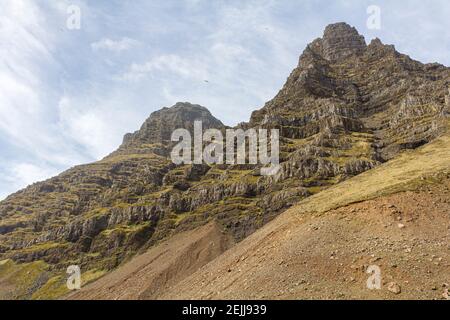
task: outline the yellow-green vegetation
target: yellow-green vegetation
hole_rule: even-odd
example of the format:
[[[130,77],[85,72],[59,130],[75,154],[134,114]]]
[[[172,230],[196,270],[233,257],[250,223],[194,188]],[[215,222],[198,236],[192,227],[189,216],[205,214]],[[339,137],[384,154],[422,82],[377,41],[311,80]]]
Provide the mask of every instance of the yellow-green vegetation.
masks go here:
[[[186,218],[189,216],[193,215],[192,214],[191,212],[185,212],[187,213],[178,214],[174,214],[175,225],[177,225],[181,222]]]
[[[101,216],[107,213],[109,209],[107,208],[97,208],[88,212],[84,215],[85,219],[97,217]]]
[[[0,299],[28,299],[31,295],[30,289],[36,284],[40,276],[48,270],[48,265],[42,261],[35,261],[30,263],[18,264],[8,259],[0,262]]]
[[[404,152],[396,158],[372,170],[363,173],[304,200],[297,205],[294,210],[299,213],[306,212],[316,212],[320,213],[353,203],[372,199],[381,196],[403,191],[414,190],[423,185],[429,183],[437,182],[432,177],[443,172],[447,175],[450,171],[450,135],[445,135],[426,145],[418,149]]]
[[[166,159],[153,153],[144,153],[142,154],[134,154],[118,155],[107,157],[98,162],[98,164],[104,164],[115,163],[123,161],[132,160],[152,160],[157,161],[166,160]]]
[[[53,300],[64,295],[69,292],[67,287],[66,278],[62,276],[56,276],[49,279],[46,284],[41,287],[35,292],[33,293],[32,298],[34,300]]]
[[[234,184],[238,182],[252,183],[256,183],[260,177],[252,175],[252,170],[228,170],[226,171],[222,171],[219,175],[226,175],[226,179],[223,179],[220,183],[227,186]],[[217,169],[215,169],[214,172],[209,173],[199,182],[195,184],[196,187],[203,186],[214,185],[218,185],[217,176],[221,172]]]
[[[131,204],[118,201],[117,201],[114,206],[114,207],[119,208],[126,208],[131,206]]]
[[[101,254],[98,252],[90,252],[86,254],[85,255],[85,256],[93,258],[99,257]]]
[[[70,169],[58,176],[43,182],[34,184],[0,202],[0,260],[10,258],[16,261],[46,260],[51,266],[39,261],[27,264],[17,264],[10,259],[0,262],[0,292],[10,292],[9,296],[42,299],[54,299],[65,293],[65,267],[72,264],[83,266],[83,283],[99,278],[105,271],[115,268],[133,255],[181,231],[192,229],[213,219],[229,230],[233,237],[240,240],[283,210],[311,194],[296,210],[322,212],[332,208],[402,190],[414,189],[425,183],[433,183],[437,172],[448,170],[450,156],[449,137],[443,137],[418,150],[405,152],[396,158],[400,150],[426,144],[442,133],[442,122],[448,119],[447,72],[440,67],[428,68],[382,50],[378,54],[356,55],[350,59],[318,59],[321,53],[312,45],[305,58],[289,77],[282,91],[261,109],[254,112],[249,122],[239,128],[276,128],[280,130],[281,172],[272,178],[259,175],[259,165],[214,165],[210,166],[176,165],[170,160],[170,132],[178,128],[192,129],[194,119],[207,120],[208,126],[225,131],[225,127],[204,108],[185,103],[153,113],[137,133],[127,135],[119,149],[100,161]],[[395,160],[341,184],[337,184],[389,159]],[[39,238],[55,241],[33,245]],[[308,71],[302,67],[306,61]]]
[[[313,135],[313,136],[308,138],[302,139],[298,139],[286,138],[286,145],[281,145],[282,149],[283,147],[289,150],[289,152],[296,150],[304,146],[316,136],[317,135]]]
[[[129,225],[123,224],[115,226],[115,228],[103,230],[101,234],[107,236],[111,235],[114,231],[115,232],[132,233],[140,230],[148,226],[150,223],[146,222],[148,223],[137,224],[133,225]]]
[[[312,187],[308,187],[307,190],[310,194],[315,194],[320,192],[325,188],[321,186],[314,186]]]
[[[48,242],[43,243],[39,244],[38,244],[18,250],[15,252],[28,253],[35,252],[44,251],[60,247],[66,247],[70,244],[66,243]]]
[[[14,262],[10,259],[8,259],[0,261],[0,277],[4,277],[6,275],[11,271],[14,266]]]
[[[63,275],[58,275],[51,278],[41,287],[35,292],[33,294],[31,298],[34,300],[52,300],[57,299],[70,292],[67,286],[67,277]],[[82,286],[86,285],[91,282],[96,280],[102,276],[106,273],[106,271],[97,269],[93,269],[88,271],[81,274],[81,280]]]
[[[346,139],[351,143],[351,147],[346,149],[342,148],[337,150],[333,148],[323,148],[336,155],[328,157],[323,158],[331,161],[340,165],[344,165],[348,162],[355,159],[371,161],[373,150],[372,151],[373,134],[366,133],[352,132],[350,136],[342,136]]]
[[[81,276],[83,286],[88,284],[91,282],[96,280],[106,274],[107,272],[106,270],[94,269],[90,270],[86,271],[88,272],[83,272]]]
[[[372,152],[372,148],[371,144],[373,141],[373,136],[372,134],[364,133],[359,133],[353,132],[351,136],[352,136],[352,148],[349,150],[344,151],[344,152],[347,156],[358,157],[356,158],[363,157],[370,157],[370,156]]]

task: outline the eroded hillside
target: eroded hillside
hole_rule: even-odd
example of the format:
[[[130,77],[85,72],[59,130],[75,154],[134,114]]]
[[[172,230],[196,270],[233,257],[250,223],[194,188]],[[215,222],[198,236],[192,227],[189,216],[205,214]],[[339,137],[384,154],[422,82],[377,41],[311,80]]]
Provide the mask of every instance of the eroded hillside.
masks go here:
[[[305,49],[298,64],[277,96],[260,110],[254,112],[249,122],[238,127],[280,129],[281,169],[275,176],[261,176],[259,165],[173,165],[169,156],[171,148],[170,133],[177,128],[192,130],[194,120],[202,120],[204,128],[225,129],[224,125],[201,106],[183,103],[153,113],[136,133],[126,135],[119,149],[99,162],[73,168],[52,179],[31,186],[12,195],[0,203],[0,280],[3,298],[55,298],[65,293],[65,271],[68,265],[80,265],[87,282],[103,275],[134,256],[181,232],[191,230],[213,221],[236,241],[241,241],[295,203],[361,173],[374,168],[395,157],[405,149],[413,149],[426,144],[444,133],[450,112],[450,69],[438,64],[423,64],[395,51],[393,46],[384,45],[377,38],[368,45],[355,29],[343,23],[327,26],[323,38],[316,40]]]
[[[155,257],[153,251],[138,257],[135,261],[147,261],[139,265],[142,269],[149,268],[147,272],[134,272],[135,263],[131,262],[67,298],[74,299],[116,299],[120,292],[152,291],[152,295],[129,295],[122,298],[202,299],[446,299],[450,285],[450,162],[450,136],[446,135],[417,150],[406,152],[395,159],[375,169],[371,170],[302,201],[250,236],[189,276],[185,273],[174,282],[156,286],[146,278],[153,276],[152,266],[164,267],[166,272],[174,267],[166,263],[182,255],[172,254],[170,259]],[[369,290],[366,285],[368,266],[377,265],[381,269],[382,285],[381,290]],[[170,242],[156,247],[154,251],[158,252],[174,244]],[[197,239],[188,234],[180,235],[188,243]],[[218,246],[212,242],[203,249],[212,250]],[[395,293],[388,290],[398,286],[401,291]]]

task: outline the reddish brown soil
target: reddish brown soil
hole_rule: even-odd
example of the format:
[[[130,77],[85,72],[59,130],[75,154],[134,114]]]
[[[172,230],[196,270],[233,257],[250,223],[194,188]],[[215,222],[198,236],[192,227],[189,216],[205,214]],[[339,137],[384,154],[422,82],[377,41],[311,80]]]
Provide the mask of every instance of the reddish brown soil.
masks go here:
[[[80,291],[67,297],[69,299],[154,299],[162,292],[192,273],[221,254],[233,244],[232,238],[222,232],[215,223],[210,223],[195,230],[179,234],[165,242],[136,257],[118,269],[84,288]]]
[[[298,211],[298,207],[288,211],[231,249],[218,256],[231,243],[214,225],[177,237],[137,258],[123,267],[87,287],[71,298],[127,299],[132,298],[157,299],[444,299],[444,292],[449,289],[450,275],[450,203],[449,180],[442,184],[427,187],[421,191],[400,193],[347,206],[321,214],[307,214]],[[381,290],[369,290],[365,284],[369,276],[366,272],[369,265],[377,265],[381,268],[382,286]],[[389,291],[387,283],[397,283],[402,289],[398,294]]]
[[[301,212],[290,210],[274,221],[180,283],[165,292],[160,298],[173,299],[360,299],[441,299],[450,282],[450,196],[448,184],[434,187],[428,191],[401,193],[344,207],[318,216],[302,216]],[[366,283],[369,276],[366,272],[369,265],[376,265],[381,268],[382,286],[381,290],[368,290]],[[395,294],[386,289],[389,282],[396,282],[401,288],[401,294]]]

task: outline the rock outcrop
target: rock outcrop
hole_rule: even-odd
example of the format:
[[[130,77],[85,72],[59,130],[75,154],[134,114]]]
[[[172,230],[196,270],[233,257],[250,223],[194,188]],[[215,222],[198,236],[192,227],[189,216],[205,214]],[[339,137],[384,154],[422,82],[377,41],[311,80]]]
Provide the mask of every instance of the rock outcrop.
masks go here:
[[[68,264],[78,264],[85,270],[105,272],[114,268],[129,257],[179,232],[193,229],[214,220],[238,242],[243,239],[287,208],[302,199],[391,159],[405,149],[412,149],[429,142],[446,130],[450,111],[450,69],[438,64],[421,64],[375,38],[368,46],[355,29],[344,23],[327,26],[323,37],[312,42],[302,54],[296,67],[279,93],[260,110],[253,112],[249,122],[241,124],[240,128],[280,129],[281,169],[275,176],[261,176],[259,165],[174,165],[169,156],[172,145],[170,138],[173,129],[184,128],[192,131],[194,120],[202,120],[203,129],[214,128],[225,130],[225,126],[204,107],[183,102],[154,112],[135,133],[125,135],[123,143],[118,150],[99,162],[73,168],[47,181],[35,184],[12,195],[0,203],[0,259],[12,259],[17,263],[42,260],[51,266],[40,281],[41,286],[54,275],[64,271]]]

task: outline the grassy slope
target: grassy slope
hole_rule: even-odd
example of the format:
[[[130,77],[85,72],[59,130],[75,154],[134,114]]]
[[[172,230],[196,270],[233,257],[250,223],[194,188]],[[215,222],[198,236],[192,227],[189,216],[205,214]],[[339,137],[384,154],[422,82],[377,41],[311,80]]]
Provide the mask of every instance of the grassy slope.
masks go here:
[[[40,276],[48,269],[48,265],[44,261],[39,261],[23,264],[17,264],[8,259],[0,261],[0,300],[5,299],[24,299],[30,297],[29,289],[39,282]],[[15,292],[12,295],[11,292]]]
[[[444,286],[448,286],[449,246],[448,196],[450,172],[450,136],[446,135],[414,151],[405,152],[396,159],[304,200],[278,217],[212,262],[166,292],[161,299],[246,299],[250,298],[305,299],[315,298],[324,299],[441,299]],[[369,290],[365,287],[367,266],[375,263],[383,268],[383,290]],[[398,296],[387,290],[387,285],[391,280],[402,285],[402,293]],[[400,221],[407,225],[402,229],[397,226]]]
[[[421,214],[411,221],[405,217],[408,228],[401,234],[396,219],[389,211],[389,203],[403,206],[405,215],[415,206],[414,201],[427,205],[428,201],[422,192],[415,197],[402,191],[419,189],[427,183],[439,187],[440,178],[450,174],[450,136],[444,136],[421,148],[404,153],[396,159],[302,201],[189,277],[167,289],[160,298],[178,299],[291,298],[343,298],[347,297],[372,298],[421,298],[428,299],[440,295],[439,291],[430,291],[431,283],[441,284],[445,279],[445,264],[431,266],[414,252],[409,257],[405,251],[405,243],[426,256],[447,257],[442,251],[442,243],[448,240],[440,237],[445,233],[446,224],[444,216],[438,212]],[[394,296],[385,289],[378,292],[368,292],[364,286],[367,277],[364,267],[374,262],[374,258],[383,268],[385,282],[393,280],[400,282],[406,292],[399,296]],[[332,209],[375,198],[370,204],[366,202],[339,213]],[[339,260],[330,260],[330,252],[339,252]],[[135,278],[133,274],[125,274],[124,279]],[[133,291],[135,287],[131,286],[125,290]],[[392,200],[385,197],[392,193]],[[427,272],[432,269],[433,275]]]
[[[380,166],[341,183],[327,190],[303,200],[295,210],[303,212],[315,212],[320,213],[353,203],[367,200],[401,191],[413,190],[424,183],[433,183],[442,172],[448,173],[450,169],[450,135],[445,135],[426,145],[416,150],[403,152],[399,157]]]
[[[402,191],[413,190],[421,185],[438,181],[440,174],[448,174],[450,170],[450,135],[445,135],[426,145],[416,150],[404,152],[397,158],[374,169],[361,174],[306,199],[293,208],[288,212],[303,213],[321,213],[353,203],[368,200]],[[32,298],[55,298],[64,293],[65,282],[62,277],[53,278],[40,290],[34,294]],[[5,284],[17,285],[10,276],[12,269],[3,267],[0,271],[0,279]],[[27,292],[22,292],[17,297],[28,297]],[[17,279],[17,274],[13,278]]]

